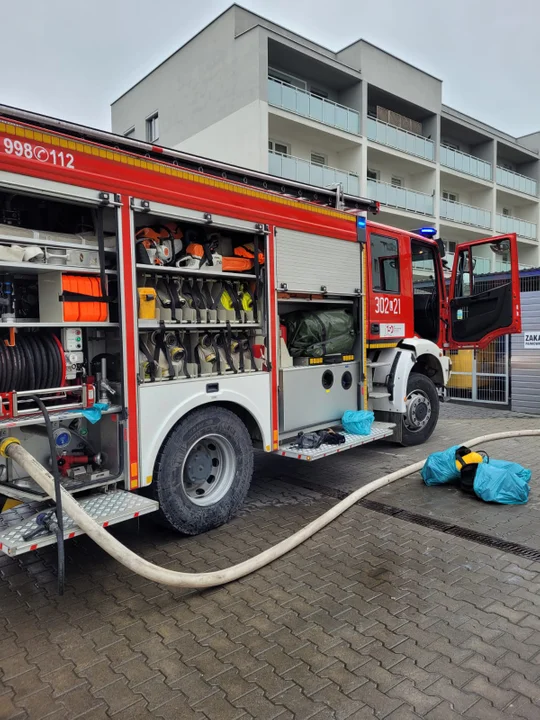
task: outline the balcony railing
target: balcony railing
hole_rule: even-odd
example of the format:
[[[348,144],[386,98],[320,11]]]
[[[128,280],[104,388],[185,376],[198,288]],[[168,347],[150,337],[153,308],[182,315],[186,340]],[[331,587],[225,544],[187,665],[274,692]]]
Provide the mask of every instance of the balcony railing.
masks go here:
[[[359,113],[352,109],[272,78],[268,78],[268,104],[292,112],[318,122],[358,135],[360,131]]]
[[[440,151],[440,163],[444,166],[455,170],[484,180],[491,181],[493,176],[491,163],[441,144]]]
[[[477,275],[487,274],[492,272],[492,265],[490,259],[476,256],[474,258],[474,274]],[[444,259],[449,269],[452,269],[455,257],[455,253],[447,252]]]
[[[406,153],[430,160],[434,160],[434,143],[430,140],[424,137],[388,124],[374,118],[368,117],[367,122],[367,136],[369,140],[400,150]]]
[[[532,239],[537,239],[537,225],[519,218],[498,214],[496,215],[496,231],[503,233],[515,233],[522,237]]]
[[[508,261],[495,261],[494,272],[505,272],[511,270],[511,263]],[[532,267],[530,264],[522,263],[518,263],[519,270],[526,270]]]
[[[533,179],[502,167],[497,166],[496,173],[496,180],[499,185],[530,195],[537,197],[538,193],[537,181]]]
[[[368,179],[367,186],[368,197],[379,202],[384,205],[426,215],[433,215],[434,209],[433,196],[406,188],[401,187],[397,187],[387,183]]]
[[[348,194],[359,195],[360,191],[359,178],[357,174],[323,165],[314,164],[303,159],[269,151],[269,174],[321,187],[326,187],[342,182],[344,192]]]
[[[464,224],[485,228],[491,228],[491,212],[483,209],[444,199],[440,199],[440,217],[449,220]]]
[[[476,275],[481,274],[488,274],[494,272],[505,272],[511,270],[511,265],[510,261],[500,260],[494,260],[493,265],[491,259],[476,256],[474,259],[474,272]],[[455,253],[447,252],[445,255],[445,260],[449,269],[452,269],[455,256]],[[519,270],[523,270],[530,269],[531,265],[524,263],[519,263],[518,266]]]

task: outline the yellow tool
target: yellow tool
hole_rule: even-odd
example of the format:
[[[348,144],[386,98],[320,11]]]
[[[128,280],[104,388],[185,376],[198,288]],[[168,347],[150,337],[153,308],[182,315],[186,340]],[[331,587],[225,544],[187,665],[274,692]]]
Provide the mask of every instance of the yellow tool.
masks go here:
[[[155,288],[149,287],[138,288],[139,304],[138,315],[139,319],[146,319],[151,320],[156,318],[156,301],[157,293]]]

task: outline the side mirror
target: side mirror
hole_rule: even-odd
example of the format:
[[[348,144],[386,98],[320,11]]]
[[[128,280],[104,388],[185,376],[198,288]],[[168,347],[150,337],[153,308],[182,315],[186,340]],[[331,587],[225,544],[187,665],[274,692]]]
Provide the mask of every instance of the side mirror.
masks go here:
[[[510,243],[509,239],[504,239],[495,242],[490,245],[491,250],[496,254],[500,255],[504,255],[510,252]]]
[[[437,238],[436,241],[438,246],[439,252],[441,258],[444,258],[446,254],[446,251],[443,240],[441,238]]]

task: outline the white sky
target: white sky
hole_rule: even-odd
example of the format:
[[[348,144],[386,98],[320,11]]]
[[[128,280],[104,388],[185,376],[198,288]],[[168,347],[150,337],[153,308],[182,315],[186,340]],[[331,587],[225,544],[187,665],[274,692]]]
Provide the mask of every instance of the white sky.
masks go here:
[[[298,0],[244,0],[240,4],[335,51],[361,37],[444,80],[443,102],[517,137],[540,129],[540,1],[531,0],[453,0],[449,3],[436,0]],[[25,0],[13,4],[4,1],[2,9],[2,72],[0,76],[0,102],[110,130],[110,103],[231,4],[229,0]]]

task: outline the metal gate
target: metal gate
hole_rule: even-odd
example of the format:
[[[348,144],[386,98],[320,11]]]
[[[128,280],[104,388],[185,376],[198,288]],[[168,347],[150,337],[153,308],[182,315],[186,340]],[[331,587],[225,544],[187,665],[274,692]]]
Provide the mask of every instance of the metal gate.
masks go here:
[[[534,335],[540,334],[540,291],[521,292],[522,328],[522,334],[512,336],[511,344],[512,348],[511,370],[512,390],[512,410],[525,413],[540,414],[540,346],[535,342]]]
[[[451,351],[452,371],[448,388],[449,396],[455,400],[504,405],[509,405],[509,369],[510,345],[508,335],[498,338],[481,351],[469,350]]]

